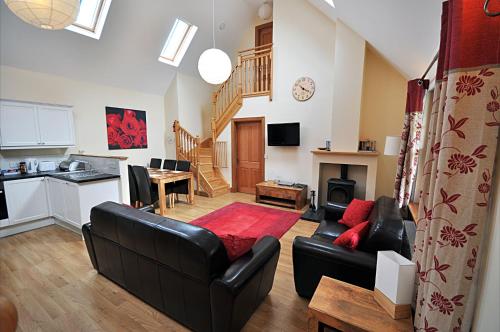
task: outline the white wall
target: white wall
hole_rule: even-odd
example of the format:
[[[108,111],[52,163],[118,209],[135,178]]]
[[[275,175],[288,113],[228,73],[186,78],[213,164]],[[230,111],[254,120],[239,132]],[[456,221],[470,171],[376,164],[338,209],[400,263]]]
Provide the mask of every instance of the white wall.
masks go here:
[[[167,143],[166,150],[168,158],[175,159],[175,136],[172,131],[172,127],[174,120],[179,120],[181,126],[188,130],[193,135],[199,135],[202,139],[211,136],[211,130],[210,124],[211,114],[211,103],[214,86],[204,82],[201,78],[191,76],[186,74],[178,73],[172,82],[165,95],[165,114],[167,130]]]
[[[325,139],[331,138],[331,121],[333,94],[333,72],[335,56],[335,24],[308,2],[301,0],[275,0],[273,17],[274,69],[273,101],[269,102],[268,97],[251,98],[245,99],[242,108],[235,118],[265,116],[266,123],[293,122],[301,122],[301,147],[270,147],[266,146],[266,157],[265,178],[270,179],[281,179],[310,184],[312,171],[312,157],[311,150],[324,145]],[[316,84],[316,93],[308,102],[299,102],[294,99],[291,92],[295,80],[303,76],[308,76],[314,79]],[[230,142],[230,125],[221,134],[219,140]],[[231,164],[228,169],[223,169],[223,173],[227,181],[231,184]]]
[[[19,69],[11,67],[0,66],[0,98],[36,102],[70,105],[74,107],[76,137],[77,147],[66,150],[62,149],[40,150],[0,151],[0,162],[23,156],[37,156],[40,160],[46,155],[59,158],[66,154],[73,153],[79,153],[105,155],[121,155],[129,157],[129,163],[145,165],[153,157],[163,157],[165,153],[164,97],[80,81],[71,80],[62,77]],[[148,136],[148,149],[117,150],[108,150],[105,111],[105,106],[121,107],[146,111]]]
[[[492,195],[491,200],[492,204],[484,232],[484,245],[480,254],[481,260],[479,290],[477,300],[477,305],[472,330],[479,332],[495,332],[499,330],[500,326],[500,248],[500,176],[499,172],[500,166],[500,149],[497,149],[496,158],[496,175],[492,182]]]
[[[336,151],[342,151],[354,152],[358,151],[359,133],[361,102],[363,83],[363,75],[365,55],[365,40],[339,20],[337,20],[336,29],[335,54],[334,79],[333,109],[332,120],[332,149]]]

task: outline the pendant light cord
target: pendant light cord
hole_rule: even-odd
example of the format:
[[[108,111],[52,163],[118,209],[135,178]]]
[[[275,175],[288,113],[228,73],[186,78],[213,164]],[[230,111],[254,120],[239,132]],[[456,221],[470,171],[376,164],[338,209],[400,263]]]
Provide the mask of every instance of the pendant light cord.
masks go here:
[[[215,0],[212,0],[212,13],[213,23],[212,21],[213,29],[213,48],[217,48],[215,46]]]

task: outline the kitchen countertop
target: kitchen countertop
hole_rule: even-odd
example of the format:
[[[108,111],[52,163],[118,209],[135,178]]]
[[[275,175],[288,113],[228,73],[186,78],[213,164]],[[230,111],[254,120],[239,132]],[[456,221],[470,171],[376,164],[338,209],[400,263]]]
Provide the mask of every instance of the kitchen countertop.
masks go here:
[[[91,182],[105,180],[120,178],[120,176],[118,175],[104,173],[100,173],[83,177],[74,176],[78,173],[74,172],[48,171],[50,172],[41,172],[26,174],[9,175],[5,176],[0,174],[0,182],[41,177],[50,177],[78,184]]]

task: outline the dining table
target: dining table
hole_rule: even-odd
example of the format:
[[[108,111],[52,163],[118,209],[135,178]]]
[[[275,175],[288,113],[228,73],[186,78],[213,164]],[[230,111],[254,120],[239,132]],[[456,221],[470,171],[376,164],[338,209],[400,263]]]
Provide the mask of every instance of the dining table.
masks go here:
[[[158,186],[159,199],[160,213],[164,217],[167,213],[167,197],[165,189],[165,184],[183,180],[188,180],[188,191],[187,198],[188,204],[194,204],[194,177],[192,172],[169,170],[160,169],[148,168],[148,172],[152,183],[157,184]]]

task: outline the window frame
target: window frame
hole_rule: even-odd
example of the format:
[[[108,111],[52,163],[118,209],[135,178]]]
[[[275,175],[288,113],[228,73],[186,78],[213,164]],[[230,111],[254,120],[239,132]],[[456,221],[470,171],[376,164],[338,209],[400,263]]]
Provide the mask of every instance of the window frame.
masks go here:
[[[182,61],[197,32],[198,28],[197,26],[181,18],[176,18],[176,19],[163,46],[159,56],[158,61],[176,67],[178,67]],[[185,31],[179,44],[177,46],[173,58],[169,58],[164,55],[165,50],[170,46],[169,44],[175,32],[179,21],[187,25],[187,29]]]
[[[99,4],[96,12],[95,19],[93,22],[93,26],[89,27],[75,23],[65,28],[67,30],[86,36],[99,40],[107,17],[112,0],[99,0]]]

